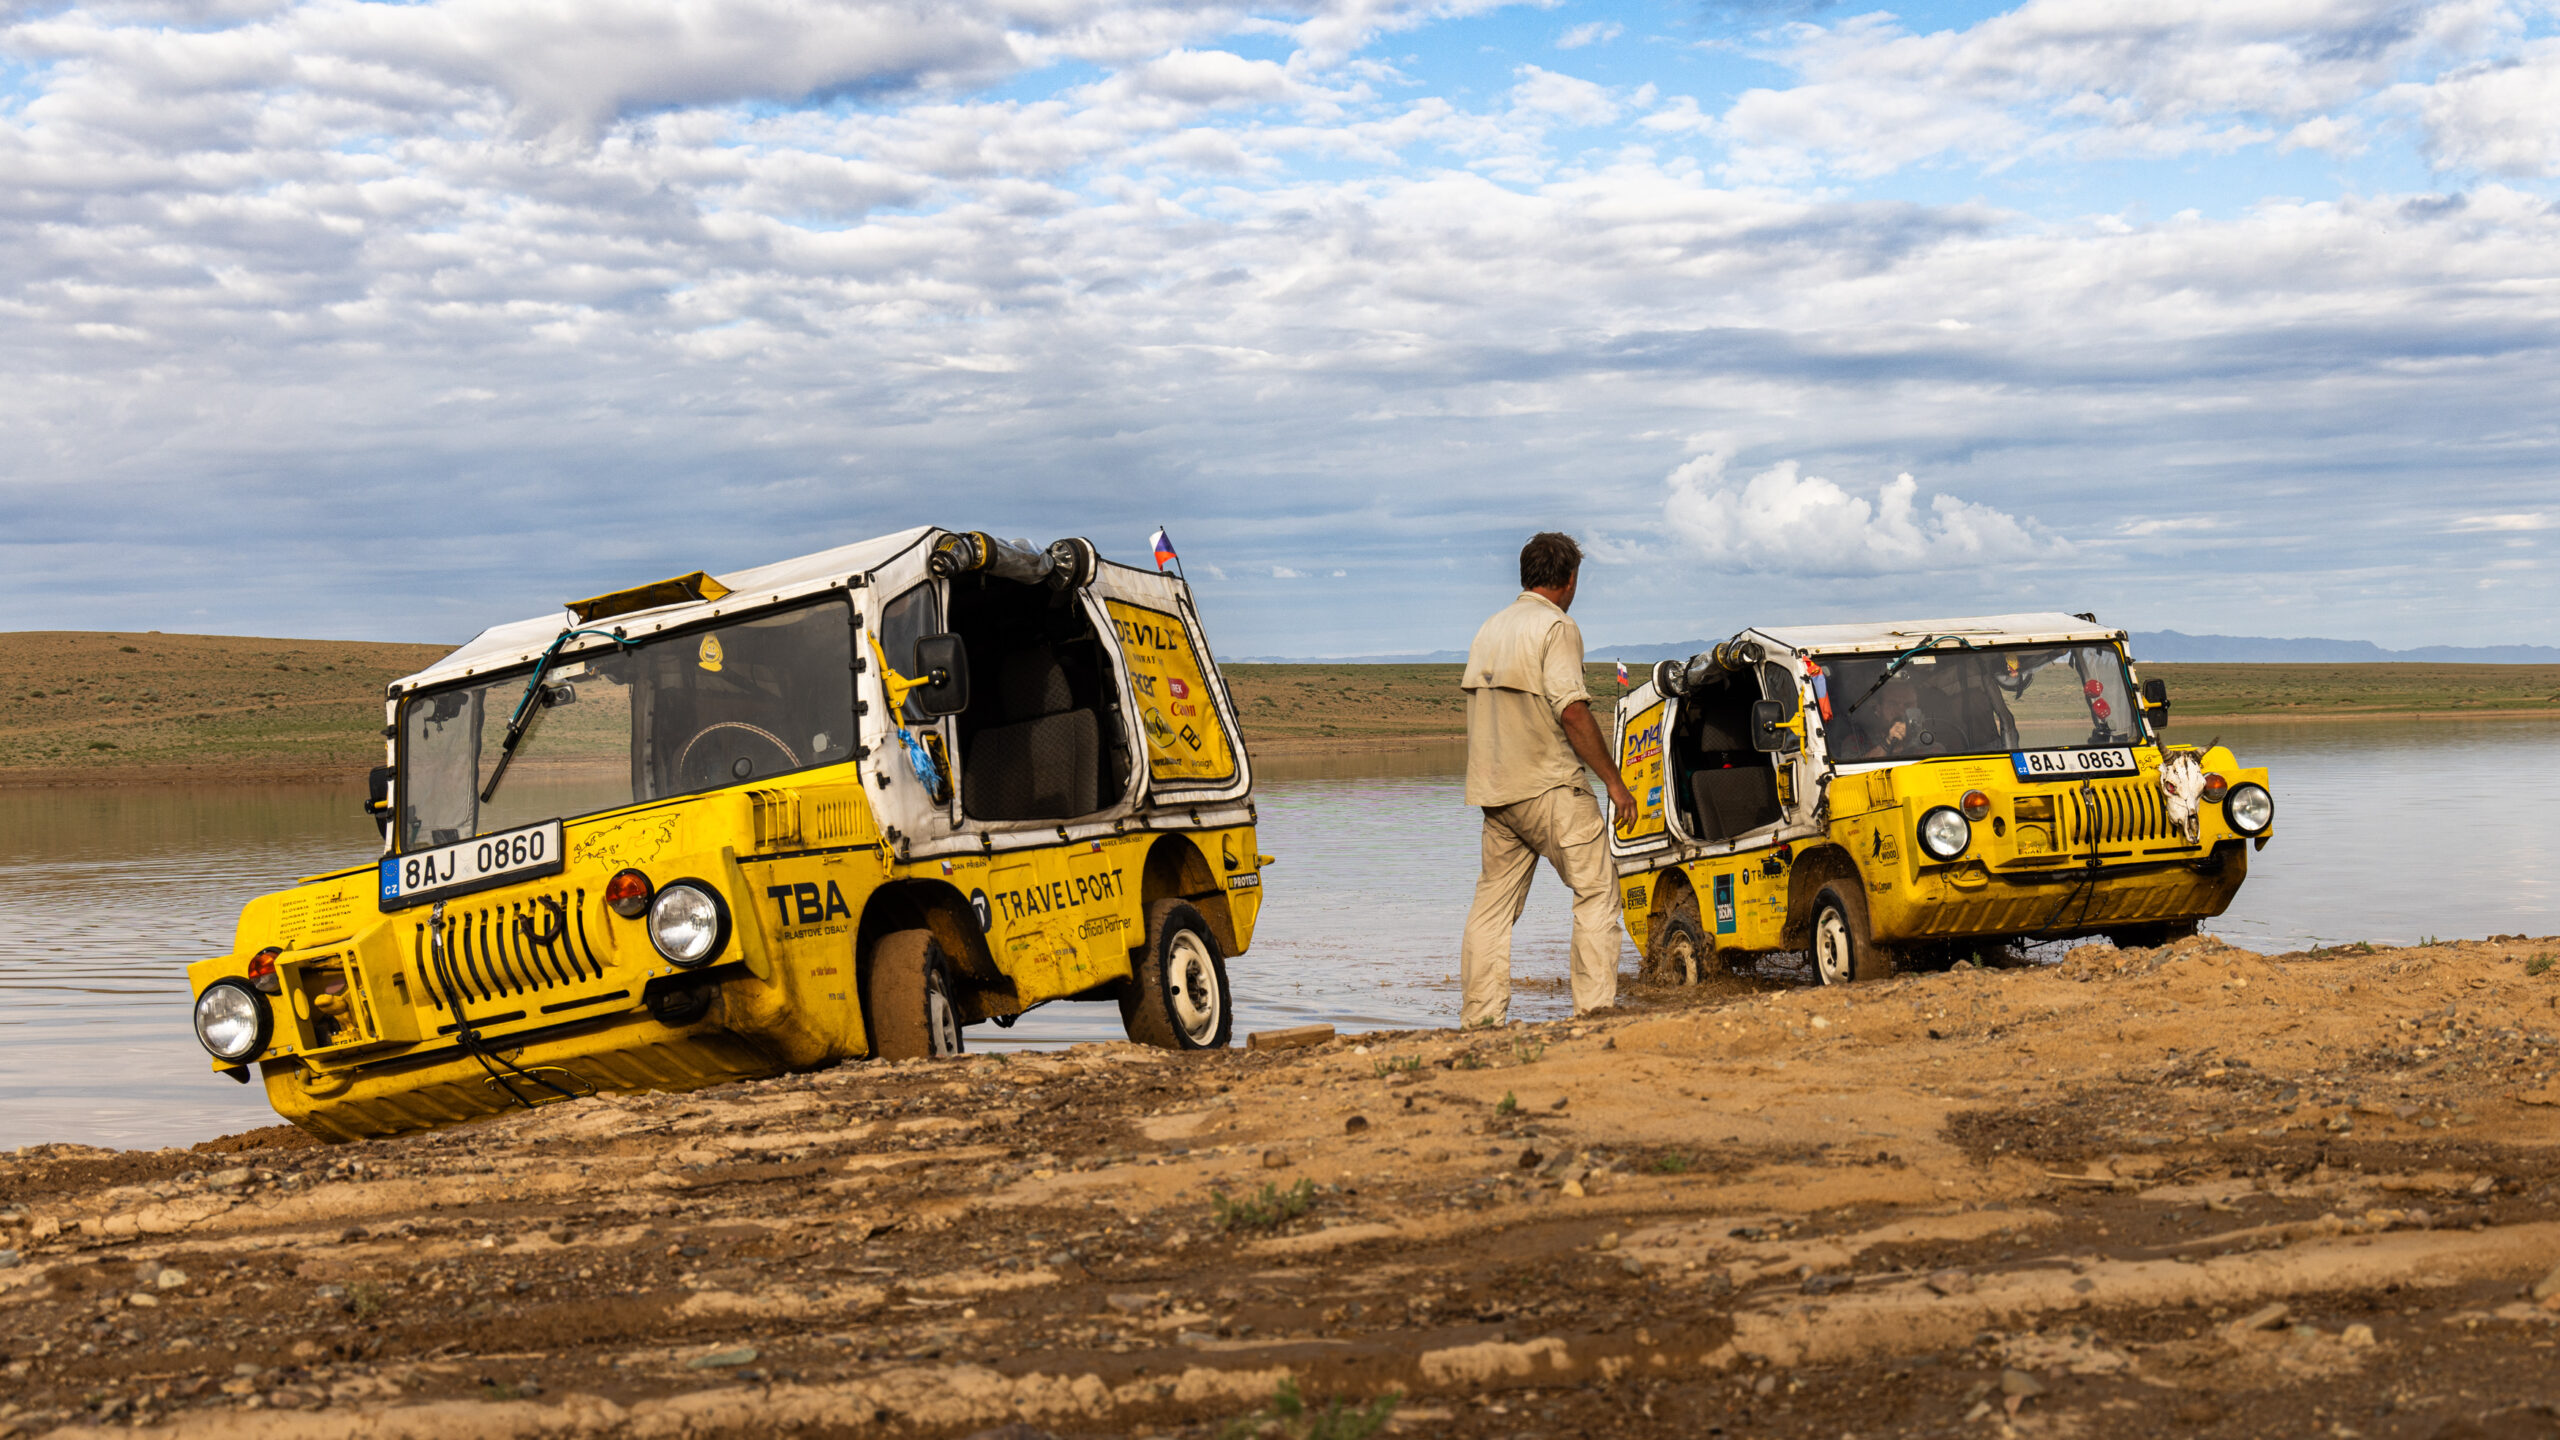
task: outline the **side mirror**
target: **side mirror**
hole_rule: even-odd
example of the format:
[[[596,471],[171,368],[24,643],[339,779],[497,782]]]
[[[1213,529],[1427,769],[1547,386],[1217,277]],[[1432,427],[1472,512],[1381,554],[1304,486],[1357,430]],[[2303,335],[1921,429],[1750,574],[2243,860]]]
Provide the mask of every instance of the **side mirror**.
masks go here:
[[[375,821],[378,828],[386,833],[391,819],[389,800],[393,768],[386,766],[375,766],[368,771],[367,782],[368,798],[364,813]]]
[[[2167,723],[2170,704],[2165,680],[2155,678],[2144,681],[2143,694],[2146,717],[2153,729],[2164,728]]]
[[[1754,748],[1766,752],[1793,754],[1801,747],[1799,737],[1783,727],[1793,718],[1789,704],[1778,700],[1762,700],[1754,704],[1751,714],[1751,735]]]
[[[960,636],[947,633],[921,637],[915,643],[915,665],[911,676],[924,682],[908,694],[908,703],[924,715],[938,717],[959,714],[970,704],[969,677],[965,645]]]

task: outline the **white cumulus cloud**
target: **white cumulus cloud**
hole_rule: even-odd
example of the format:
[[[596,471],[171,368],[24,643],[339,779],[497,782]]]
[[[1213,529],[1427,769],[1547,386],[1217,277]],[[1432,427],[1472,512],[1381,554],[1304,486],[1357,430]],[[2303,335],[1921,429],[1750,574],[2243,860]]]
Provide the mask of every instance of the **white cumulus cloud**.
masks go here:
[[[1672,527],[1712,563],[1746,570],[1808,576],[1844,576],[1936,571],[1991,562],[2049,560],[2069,555],[2071,546],[2033,524],[1994,508],[1938,493],[1921,505],[1917,480],[1905,472],[1883,486],[1872,502],[1823,477],[1802,475],[1798,461],[1781,461],[1736,487],[1725,480],[1725,456],[1715,452],[1689,461],[1670,473],[1664,512]]]
[[[1555,42],[1556,48],[1568,50],[1581,48],[1595,44],[1604,44],[1623,34],[1624,25],[1613,21],[1593,21],[1571,27],[1562,33]]]

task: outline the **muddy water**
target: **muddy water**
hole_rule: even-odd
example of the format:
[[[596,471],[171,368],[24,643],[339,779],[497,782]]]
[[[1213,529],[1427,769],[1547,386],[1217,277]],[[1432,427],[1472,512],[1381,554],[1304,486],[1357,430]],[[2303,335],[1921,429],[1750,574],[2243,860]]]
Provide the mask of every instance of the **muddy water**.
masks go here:
[[[344,790],[0,791],[0,1149],[48,1139],[129,1146],[185,1142],[269,1121],[259,1090],[214,1077],[188,1035],[183,963],[228,948],[231,922],[246,898],[298,876],[366,860],[373,834]],[[2560,730],[2543,722],[2236,728],[2228,739],[2276,772],[2279,838],[2259,856],[2233,911],[2210,927],[2235,943],[2275,951],[2317,942],[2560,932]],[[1341,756],[1266,765],[1261,790],[1263,849],[1277,856],[1257,944],[1233,965],[1240,1031],[1325,1020],[1348,1029],[1448,1024],[1455,1013],[1457,929],[1474,879],[1477,819],[1461,802],[1456,748],[1413,756]],[[1542,876],[1517,936],[1515,1013],[1539,1019],[1564,1013],[1568,907],[1552,876]],[[969,1038],[976,1048],[1036,1047],[1118,1036],[1118,1015],[1109,1005],[1050,1005],[1008,1030],[977,1026]]]

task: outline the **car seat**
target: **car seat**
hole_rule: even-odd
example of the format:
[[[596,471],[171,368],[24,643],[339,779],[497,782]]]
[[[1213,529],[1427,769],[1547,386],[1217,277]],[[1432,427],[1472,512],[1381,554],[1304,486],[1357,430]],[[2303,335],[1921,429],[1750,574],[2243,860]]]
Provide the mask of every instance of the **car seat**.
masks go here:
[[[1095,712],[1075,706],[1070,682],[1052,647],[1045,643],[1003,656],[998,665],[997,700],[1008,723],[979,730],[961,759],[963,810],[969,817],[984,820],[1066,819],[1099,810],[1100,734]]]

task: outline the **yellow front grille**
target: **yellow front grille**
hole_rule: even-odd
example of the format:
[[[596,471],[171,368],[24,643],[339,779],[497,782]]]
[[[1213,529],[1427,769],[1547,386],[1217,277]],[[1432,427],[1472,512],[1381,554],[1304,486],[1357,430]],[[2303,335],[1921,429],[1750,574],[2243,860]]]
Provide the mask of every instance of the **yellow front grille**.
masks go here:
[[[516,998],[602,979],[606,970],[587,940],[583,917],[584,893],[582,889],[477,907],[448,907],[444,917],[444,970],[440,975],[432,952],[428,923],[422,919],[413,925],[414,971],[425,978],[428,997],[438,1010],[451,1010],[453,997],[445,993],[450,984],[465,1005]]]
[[[2144,777],[2120,780],[2085,782],[2084,786],[2056,790],[2055,796],[2068,831],[2067,847],[2076,851],[2098,846],[2162,842],[2183,838],[2170,826],[2156,784]]]

